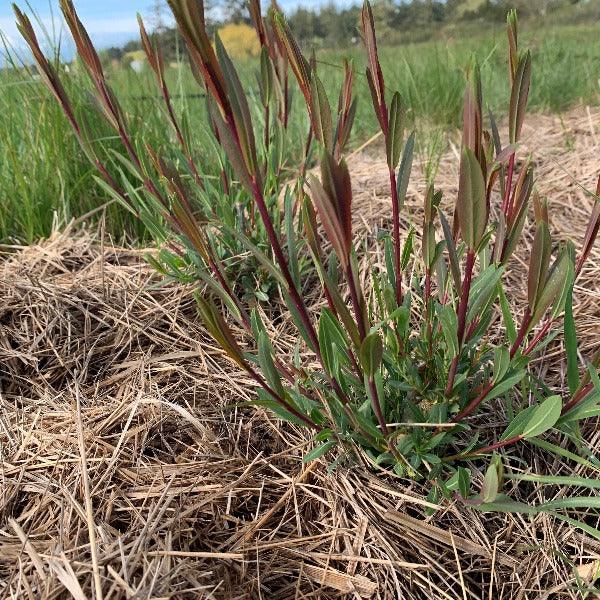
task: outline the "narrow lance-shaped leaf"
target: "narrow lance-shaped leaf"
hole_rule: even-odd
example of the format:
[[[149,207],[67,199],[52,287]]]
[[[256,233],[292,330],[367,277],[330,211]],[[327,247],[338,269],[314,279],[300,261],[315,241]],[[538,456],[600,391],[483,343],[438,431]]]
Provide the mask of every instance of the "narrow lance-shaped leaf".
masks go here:
[[[318,333],[320,350],[325,365],[330,375],[335,376],[337,355],[343,355],[344,351],[348,348],[349,344],[339,323],[332,313],[329,309],[323,309],[319,323]]]
[[[336,142],[334,156],[338,159],[342,154],[350,135],[356,113],[357,99],[352,97],[353,85],[354,80],[353,63],[344,59],[344,82],[340,91],[338,102],[338,119],[335,136]]]
[[[383,346],[382,341],[378,333],[372,333],[364,338],[360,351],[360,360],[366,376],[372,378],[381,365],[383,354]]]
[[[198,295],[197,300],[200,313],[204,326],[209,333],[234,362],[242,368],[246,370],[247,366],[243,357],[243,354],[228,326],[212,301]]]
[[[551,305],[563,294],[565,287],[570,285],[570,281],[573,270],[573,266],[572,259],[569,252],[565,248],[556,259],[552,267],[542,290],[538,295],[535,310],[532,315],[529,330],[531,330],[540,320]]]
[[[436,243],[435,228],[433,220],[434,211],[436,210],[436,194],[433,185],[430,185],[425,196],[425,206],[423,222],[422,249],[424,262],[427,269],[431,269],[433,265],[435,255]]]
[[[229,111],[229,105],[224,78],[216,56],[214,48],[207,34],[204,13],[204,0],[167,0],[172,11],[179,29],[186,43],[194,68],[198,70],[209,92],[215,99],[221,111],[225,114]]]
[[[579,386],[579,365],[577,347],[578,349],[576,326],[573,311],[573,286],[571,285],[567,295],[565,304],[564,327],[564,333],[565,347],[567,366],[567,379],[569,390],[572,396],[576,392]]]
[[[577,267],[576,272],[579,274],[592,249],[598,235],[600,227],[600,177],[599,175],[594,199],[595,201],[585,235],[581,254],[577,262]]]
[[[537,301],[544,287],[547,277],[551,254],[551,241],[549,229],[546,222],[540,221],[537,227],[532,246],[529,266],[528,281],[528,301],[530,310],[535,311]]]
[[[400,212],[404,205],[406,199],[408,187],[412,170],[415,136],[415,132],[412,131],[405,144],[400,165],[398,169],[397,178],[398,213]]]
[[[508,12],[507,19],[507,30],[509,49],[509,80],[512,87],[518,68],[518,38],[517,17],[516,10],[513,9]]]
[[[461,288],[462,282],[461,278],[459,262],[455,244],[451,229],[446,217],[443,212],[444,211],[438,209],[438,213],[444,234],[450,265],[454,286],[458,292]]]
[[[334,204],[324,189],[320,181],[313,175],[309,173],[308,182],[311,198],[320,216],[326,235],[343,267],[346,268],[349,263],[348,248],[345,241],[344,232]]]
[[[513,193],[510,213],[507,222],[510,231],[522,212],[527,210],[531,194],[533,190],[533,170],[530,166],[530,160],[527,160],[525,164],[522,168],[516,181]],[[536,222],[540,220],[540,218],[536,218]]]
[[[505,246],[502,255],[502,262],[506,262],[510,258],[516,247],[521,236],[527,214],[528,214],[529,200],[533,187],[533,171],[531,168],[527,170],[522,186],[518,187],[521,177],[520,175],[516,185],[519,190],[515,206],[509,217],[511,221],[507,223],[507,234]]]
[[[233,168],[236,175],[248,191],[252,191],[252,185],[250,172],[239,147],[231,131],[224,120],[214,100],[211,96],[207,96],[207,104],[210,120],[215,129],[217,139],[225,152]]]
[[[463,147],[469,149],[473,152],[481,166],[483,172],[485,170],[485,157],[483,152],[482,139],[483,128],[482,115],[482,97],[481,78],[479,65],[475,62],[470,69],[468,82],[466,87],[464,99],[463,118]]]
[[[480,165],[473,151],[469,148],[464,148],[461,159],[459,187],[456,210],[461,234],[466,244],[471,250],[475,250],[479,244],[485,232],[487,215],[484,180]]]
[[[272,22],[275,33],[286,53],[287,59],[297,80],[305,99],[307,105],[310,105],[310,96],[311,68],[308,62],[303,55],[283,15],[277,10],[271,9]]]
[[[285,397],[285,391],[282,384],[280,375],[275,366],[273,358],[274,350],[270,342],[266,331],[261,330],[258,339],[258,358],[261,370],[270,387],[281,397]]]
[[[384,135],[387,136],[388,130],[388,116],[385,98],[385,86],[382,72],[378,56],[377,44],[374,25],[373,13],[369,1],[365,0],[361,13],[361,30],[368,58],[368,65],[366,70],[367,78],[372,97],[374,108]]]
[[[481,492],[481,498],[484,503],[494,502],[499,492],[499,481],[498,472],[496,464],[492,462],[486,471]]]
[[[520,137],[521,130],[525,115],[525,112],[529,94],[531,75],[531,55],[528,50],[520,59],[511,92],[509,111],[509,135],[510,143],[516,143]]]
[[[257,33],[261,47],[266,47],[268,44],[268,40],[265,25],[261,13],[261,7],[260,0],[249,0],[248,7],[252,23]]]
[[[313,132],[317,140],[321,142],[328,152],[333,152],[333,129],[331,109],[324,86],[323,85],[316,73],[314,73],[310,82],[311,95],[310,112],[312,124]]]
[[[269,105],[274,93],[274,69],[267,48],[263,47],[261,51],[260,60],[260,76],[258,79],[261,98],[261,102],[265,107]]]
[[[390,105],[389,116],[389,129],[386,138],[386,149],[388,165],[390,169],[396,170],[402,149],[404,122],[403,108],[401,102],[400,94],[395,91]]]
[[[525,439],[529,439],[540,435],[553,427],[560,417],[562,408],[562,398],[557,395],[548,398],[543,402],[533,411],[527,423],[521,436]]]
[[[575,277],[575,271],[574,267],[575,259],[575,249],[573,244],[569,239],[565,246],[565,252],[568,258],[567,265],[567,273],[560,292],[554,300],[551,315],[552,320],[556,319],[563,311],[566,304],[567,298],[574,283]]]
[[[222,70],[232,114],[234,120],[237,139],[235,140],[240,149],[248,172],[255,180],[259,180],[259,174],[254,135],[250,111],[245,93],[236,70],[218,34],[215,41],[219,63]]]
[[[350,176],[345,161],[337,162],[329,152],[323,151],[321,165],[321,172],[322,184],[313,176],[309,176],[309,184],[312,194],[312,198],[330,240],[342,265],[346,268],[349,263],[349,258],[352,241],[352,224],[351,220],[352,194]]]

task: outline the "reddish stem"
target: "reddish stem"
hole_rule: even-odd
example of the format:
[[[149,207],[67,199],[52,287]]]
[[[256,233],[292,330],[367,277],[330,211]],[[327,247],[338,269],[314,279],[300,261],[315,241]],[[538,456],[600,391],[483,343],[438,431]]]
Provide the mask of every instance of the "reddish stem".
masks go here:
[[[510,351],[510,358],[512,359],[521,345],[527,333],[527,331],[531,322],[531,312],[529,308],[527,308],[523,317],[522,323],[514,343]]]
[[[452,418],[451,422],[456,423],[460,422],[467,416],[473,412],[485,399],[493,387],[493,382],[489,382],[484,388],[480,395],[470,402],[465,408]]]
[[[571,400],[564,405],[561,414],[565,414],[575,406],[586,397],[588,393],[594,389],[593,383],[588,383],[576,392],[573,396]]]
[[[368,382],[370,391],[371,392],[373,408],[375,412],[378,422],[384,435],[387,436],[389,432],[381,406],[379,399],[375,382],[373,378],[369,378]]]

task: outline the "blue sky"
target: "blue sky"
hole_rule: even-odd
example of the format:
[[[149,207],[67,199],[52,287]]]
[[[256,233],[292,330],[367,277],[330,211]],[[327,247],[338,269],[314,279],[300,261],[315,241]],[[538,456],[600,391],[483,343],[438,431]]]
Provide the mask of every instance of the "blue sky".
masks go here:
[[[153,0],[74,0],[79,14],[95,44],[100,47],[120,44],[137,37],[136,13],[140,12],[144,17],[150,13]],[[21,46],[18,33],[14,25],[14,20],[10,0],[0,0],[0,30],[8,39],[10,44],[17,47]],[[57,28],[61,22],[59,18],[58,0],[29,0],[30,5],[48,27],[52,21],[51,16],[53,12]],[[300,5],[307,7],[317,7],[329,3],[331,0],[278,0],[283,9],[292,9]],[[21,9],[30,14],[26,0],[15,0]],[[352,0],[334,0],[334,4],[343,5],[351,4]]]

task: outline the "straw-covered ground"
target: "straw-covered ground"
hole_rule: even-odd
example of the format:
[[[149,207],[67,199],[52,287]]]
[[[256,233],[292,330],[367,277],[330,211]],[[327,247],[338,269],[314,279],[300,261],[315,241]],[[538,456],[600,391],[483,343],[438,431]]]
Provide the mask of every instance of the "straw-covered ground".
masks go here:
[[[584,579],[597,570],[600,543],[567,524],[542,514],[535,517],[477,513],[450,502],[428,517],[424,488],[355,466],[328,473],[326,462],[302,463],[309,442],[301,430],[280,423],[265,411],[239,405],[252,397],[252,387],[201,331],[190,287],[161,283],[144,261],[142,251],[114,247],[100,235],[69,230],[33,247],[7,248],[0,264],[0,597],[19,599],[193,599],[415,598],[478,599],[578,598],[576,573]],[[592,202],[580,185],[591,189],[600,169],[600,112],[581,109],[563,117],[533,117],[525,134],[531,147],[536,145],[538,188],[551,197],[552,232],[580,242]],[[352,159],[357,220],[368,231],[388,215],[385,166],[363,152]],[[578,331],[583,340],[582,359],[600,345],[600,252],[597,248],[577,287]],[[538,451],[527,450],[529,464],[535,472],[597,476],[580,465],[563,463]],[[456,181],[456,149],[451,148],[440,164],[438,181],[451,197]],[[562,494],[561,490],[523,486],[507,489],[512,496],[528,503]],[[407,213],[414,215],[422,200],[424,177],[419,171],[412,184]],[[561,386],[562,367],[550,351],[540,365]],[[585,431],[591,449],[600,447],[595,421]],[[517,260],[528,260],[525,248]]]

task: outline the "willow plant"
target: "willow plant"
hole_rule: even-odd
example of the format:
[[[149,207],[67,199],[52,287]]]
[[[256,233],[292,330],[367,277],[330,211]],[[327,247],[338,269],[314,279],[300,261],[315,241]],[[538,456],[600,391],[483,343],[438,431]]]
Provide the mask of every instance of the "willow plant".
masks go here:
[[[318,172],[306,174],[302,164],[298,184],[276,176],[278,165],[265,170],[256,135],[257,119],[235,67],[218,37],[212,42],[207,33],[201,1],[168,0],[196,74],[207,90],[209,120],[226,159],[222,186],[210,190],[219,202],[235,204],[243,192],[254,229],[242,231],[223,219],[189,230],[189,191],[177,169],[186,163],[201,195],[207,193],[207,180],[191,166],[185,140],[178,139],[184,158],[180,165],[165,165],[159,154],[147,148],[152,164],[170,191],[167,214],[197,247],[216,278],[205,277],[198,305],[205,328],[232,360],[257,383],[257,403],[312,432],[315,444],[306,461],[336,450],[359,448],[372,464],[405,476],[431,479],[439,493],[469,495],[469,471],[459,464],[494,455],[480,499],[470,501],[485,506],[498,499],[502,478],[497,452],[508,453],[554,429],[577,443],[580,419],[600,415],[600,380],[596,372],[597,356],[580,375],[572,304],[573,286],[598,235],[600,211],[596,204],[578,257],[572,242],[556,248],[551,238],[548,204],[536,192],[532,157],[522,155],[520,140],[531,80],[531,54],[519,50],[515,12],[508,14],[509,66],[509,138],[503,142],[493,117],[485,118],[479,66],[470,65],[464,103],[459,188],[451,216],[442,210],[442,194],[432,182],[423,190],[424,214],[421,233],[399,227],[413,164],[414,132],[404,138],[405,112],[400,95],[388,93],[379,60],[370,3],[364,3],[360,25],[367,56],[366,77],[384,140],[390,187],[391,232],[375,241],[381,251],[367,254],[354,238],[351,174],[344,157],[356,110],[352,92],[354,73],[349,63],[335,111],[313,61],[304,56],[276,5],[264,21],[254,1],[250,10],[265,49],[261,59],[262,123],[269,123],[271,85],[277,87],[278,120],[285,124],[289,64],[311,120],[309,137],[318,149]],[[209,230],[236,240],[273,280],[289,313],[297,347],[292,356],[282,354],[264,321],[269,315],[244,299],[224,276],[224,266],[209,240]],[[69,0],[61,2],[108,119],[121,132],[123,116],[106,84],[89,42]],[[555,394],[531,370],[531,360],[562,334],[566,353],[568,388]],[[506,284],[515,252],[530,256],[525,286],[527,305],[518,319],[508,298],[516,292],[514,280]],[[69,117],[72,113],[54,73],[48,67],[25,17],[17,11],[21,28],[48,83]],[[160,192],[124,136],[129,168],[142,175],[144,186],[165,206]],[[162,64],[143,31],[144,46],[163,90]],[[318,275],[318,302],[306,276],[302,264]],[[507,426],[497,435],[486,425],[490,418]],[[112,188],[110,176],[90,149],[91,156]],[[256,244],[256,231],[263,231],[267,244]],[[371,255],[384,256],[383,264],[370,264]],[[528,246],[525,232],[533,228],[533,243]],[[367,263],[367,277],[361,277],[359,265]],[[283,196],[284,211],[273,209]],[[244,342],[235,331],[246,330]]]

